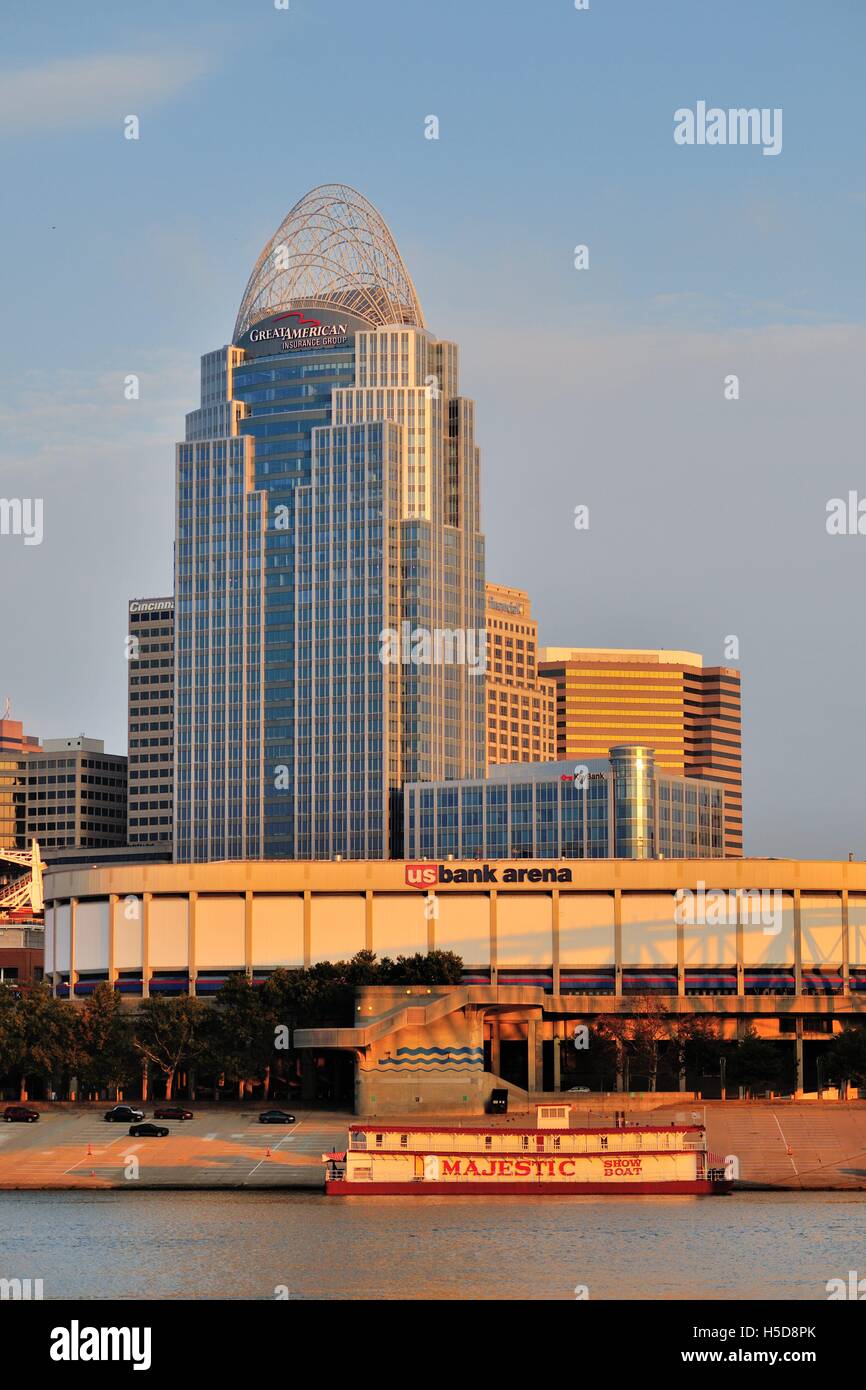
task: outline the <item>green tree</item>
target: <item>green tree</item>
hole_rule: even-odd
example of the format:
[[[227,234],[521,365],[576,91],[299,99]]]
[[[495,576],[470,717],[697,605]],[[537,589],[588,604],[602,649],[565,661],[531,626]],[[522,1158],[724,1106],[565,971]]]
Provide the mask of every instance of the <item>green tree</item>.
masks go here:
[[[840,1081],[845,1088],[852,1083],[859,1087],[866,1086],[866,1028],[861,1023],[845,1023],[843,1030],[835,1036],[826,1054],[828,1061],[828,1070],[832,1076]]]
[[[19,989],[8,982],[0,982],[0,1076],[8,1076],[18,1073],[22,1043],[18,1010]]]
[[[76,1017],[77,1071],[82,1087],[89,1092],[98,1092],[107,1089],[117,1090],[131,1081],[135,1074],[135,1056],[132,1044],[133,1029],[131,1017],[123,1009],[121,999],[108,983],[101,982],[85,1000]]]
[[[207,1037],[203,1060],[217,1074],[224,1074],[237,1084],[241,1097],[246,1081],[263,1081],[267,1097],[271,1071],[275,1053],[275,1031],[279,1021],[279,997],[264,985],[256,987],[244,976],[232,976],[216,994],[212,1029]]]
[[[13,1069],[18,1071],[20,1076],[20,1098],[26,1100],[31,1080],[40,1080],[47,1084],[56,1076],[70,1068],[70,1059],[76,1058],[74,1009],[67,1003],[53,998],[47,984],[19,985],[15,992],[17,997],[13,1011],[13,1047],[15,1054]]]
[[[181,1067],[194,1067],[208,1040],[207,1007],[202,1001],[184,996],[173,998],[155,996],[142,1000],[134,1019],[133,1047],[146,1066],[151,1064],[164,1078],[166,1099],[172,1098],[176,1074]]]
[[[776,1089],[782,1072],[782,1059],[772,1041],[759,1038],[752,1028],[741,1038],[729,1057],[728,1075],[735,1084],[742,1085],[750,1097],[756,1092]]]

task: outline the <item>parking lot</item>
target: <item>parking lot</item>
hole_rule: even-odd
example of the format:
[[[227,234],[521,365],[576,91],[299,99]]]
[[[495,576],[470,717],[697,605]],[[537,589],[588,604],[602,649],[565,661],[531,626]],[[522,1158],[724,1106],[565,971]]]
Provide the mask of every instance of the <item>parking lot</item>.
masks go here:
[[[322,1187],[324,1175],[321,1155],[335,1148],[344,1150],[350,1115],[297,1108],[293,1125],[260,1125],[257,1114],[268,1105],[241,1108],[225,1104],[187,1104],[196,1118],[185,1121],[156,1121],[171,1132],[167,1138],[130,1137],[127,1123],[106,1123],[104,1116],[111,1106],[37,1105],[41,1119],[36,1123],[0,1123],[0,1188],[117,1187]],[[151,1120],[154,1104],[145,1102],[139,1106]]]

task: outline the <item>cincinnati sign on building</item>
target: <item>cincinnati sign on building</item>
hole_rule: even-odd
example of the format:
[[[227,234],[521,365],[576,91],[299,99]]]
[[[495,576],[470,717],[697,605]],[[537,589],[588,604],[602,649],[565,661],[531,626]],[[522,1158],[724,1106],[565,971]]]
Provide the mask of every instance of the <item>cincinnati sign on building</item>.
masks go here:
[[[129,607],[130,613],[145,613],[154,612],[173,611],[174,607],[174,599],[162,599],[164,600],[140,601],[131,601]]]
[[[468,868],[458,867],[450,864],[421,862],[405,864],[405,883],[409,886],[420,888],[429,888],[442,885],[455,884],[569,883],[573,881],[571,868],[559,865],[554,866],[530,867],[486,863]]]

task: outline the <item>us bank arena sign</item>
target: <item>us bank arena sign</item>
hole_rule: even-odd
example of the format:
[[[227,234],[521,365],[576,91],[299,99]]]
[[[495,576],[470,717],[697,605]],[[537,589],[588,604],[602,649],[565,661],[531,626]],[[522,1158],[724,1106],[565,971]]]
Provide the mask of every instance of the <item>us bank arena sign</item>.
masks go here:
[[[427,889],[442,885],[459,884],[569,883],[573,881],[571,868],[562,866],[528,867],[485,863],[469,868],[456,867],[449,864],[408,863],[405,867],[405,884],[412,887]]]

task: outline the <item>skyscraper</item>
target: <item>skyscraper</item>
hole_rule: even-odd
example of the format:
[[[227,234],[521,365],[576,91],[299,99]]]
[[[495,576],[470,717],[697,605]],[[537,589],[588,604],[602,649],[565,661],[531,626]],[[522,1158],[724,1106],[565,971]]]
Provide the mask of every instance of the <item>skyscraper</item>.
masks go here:
[[[48,740],[28,755],[26,766],[27,794],[26,834],[28,843],[34,838],[50,852],[56,848],[107,848],[125,846],[127,833],[127,760],[124,756],[105,753],[103,741],[82,735]]]
[[[488,650],[487,681],[487,757],[490,766],[511,762],[550,761],[556,757],[556,682],[537,676],[538,623],[532,616],[529,595],[524,591],[487,582],[486,586]]]
[[[0,848],[24,851],[28,847],[27,834],[27,761],[29,754],[40,748],[37,738],[25,734],[22,723],[7,716],[5,711],[0,721]]]
[[[186,439],[177,449],[175,580],[176,611],[175,854],[177,859],[254,858],[384,858],[397,851],[401,832],[398,795],[403,782],[479,775],[485,764],[484,664],[466,657],[485,636],[484,564],[473,403],[459,395],[457,347],[427,331],[414,287],[386,224],[364,197],[346,186],[322,186],[301,198],[266,245],[251,273],[230,344],[202,358],[201,406],[187,417]]]
[[[686,651],[631,649],[542,648],[539,672],[557,681],[557,757],[582,761],[604,756],[613,743],[641,744],[653,749],[657,768],[682,776],[704,779],[722,784],[725,794],[724,844],[726,857],[743,856],[740,672],[734,668],[704,666],[701,654]],[[698,837],[695,806],[690,810],[686,833],[693,849]]]
[[[174,634],[174,597],[130,600],[128,622],[128,845],[172,844],[173,770]]]

